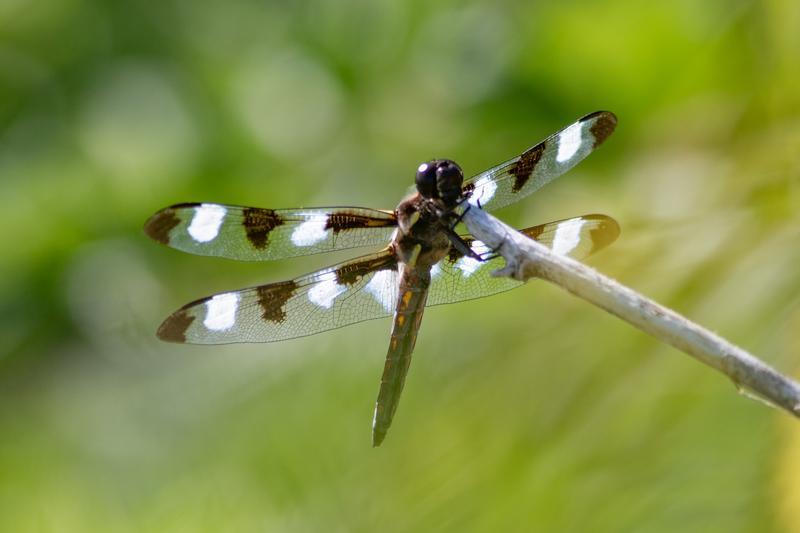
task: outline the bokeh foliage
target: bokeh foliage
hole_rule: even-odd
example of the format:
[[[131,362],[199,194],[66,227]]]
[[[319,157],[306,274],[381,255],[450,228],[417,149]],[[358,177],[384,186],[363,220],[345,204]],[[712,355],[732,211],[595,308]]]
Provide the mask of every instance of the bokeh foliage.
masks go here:
[[[747,531],[800,531],[800,431],[795,420],[739,396],[718,375],[582,302],[540,282],[487,300],[433,309],[427,312],[399,415],[382,449],[369,448],[369,422],[386,346],[388,322],[367,323],[311,338],[271,345],[196,348],[161,344],[152,334],[160,319],[180,304],[211,292],[294,276],[332,261],[321,257],[270,264],[242,264],[182,255],[145,240],[140,225],[157,208],[180,201],[203,200],[273,207],[351,204],[391,208],[405,192],[418,162],[434,157],[455,158],[470,174],[507,158],[586,112],[610,108],[621,118],[617,132],[597,154],[523,204],[499,213],[519,227],[588,212],[606,212],[621,221],[622,239],[591,262],[608,274],[701,322],[787,371],[800,370],[800,230],[800,3],[790,0],[643,3],[630,0],[583,2],[260,1],[8,0],[0,5],[0,222],[3,250],[0,266],[0,530],[6,531]]]

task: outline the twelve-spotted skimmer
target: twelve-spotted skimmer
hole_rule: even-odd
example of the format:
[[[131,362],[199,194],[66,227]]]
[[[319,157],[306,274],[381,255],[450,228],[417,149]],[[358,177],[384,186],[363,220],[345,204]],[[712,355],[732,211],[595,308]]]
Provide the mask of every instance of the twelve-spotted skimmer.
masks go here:
[[[346,207],[295,209],[270,209],[203,203],[178,204],[160,211],[147,220],[144,230],[154,241],[193,254],[257,261],[277,259],[389,243],[383,250],[293,279],[205,297],[183,306],[164,321],[157,332],[160,339],[179,343],[216,344],[240,342],[272,342],[309,335],[370,319],[393,316],[393,327],[373,420],[372,444],[377,447],[386,435],[399,401],[425,306],[452,303],[486,296],[518,287],[519,281],[489,275],[502,263],[483,243],[453,230],[463,209],[478,208],[491,210],[506,206],[535,191],[580,162],[613,132],[617,119],[611,112],[597,111],[586,116],[514,158],[464,181],[462,170],[451,160],[434,160],[419,166],[416,175],[417,192],[404,199],[395,210]],[[609,216],[593,214],[543,224],[520,231],[556,252],[580,259],[608,245],[619,236],[619,225]]]

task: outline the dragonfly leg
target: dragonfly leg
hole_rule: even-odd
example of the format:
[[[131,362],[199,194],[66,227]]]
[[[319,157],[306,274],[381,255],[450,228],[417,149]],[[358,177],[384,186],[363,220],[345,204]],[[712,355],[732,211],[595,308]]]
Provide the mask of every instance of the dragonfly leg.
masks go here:
[[[445,231],[450,243],[463,255],[481,261],[485,260],[481,256],[471,249],[469,245],[451,228],[447,228]]]

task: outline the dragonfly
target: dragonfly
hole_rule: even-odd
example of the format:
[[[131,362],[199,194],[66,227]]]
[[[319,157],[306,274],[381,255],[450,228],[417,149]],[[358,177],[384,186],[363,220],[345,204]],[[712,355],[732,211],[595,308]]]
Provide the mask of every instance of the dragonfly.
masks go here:
[[[380,446],[393,420],[405,382],[425,307],[464,301],[500,293],[518,287],[522,282],[490,274],[501,266],[502,259],[480,241],[467,234],[454,231],[465,209],[496,210],[526,197],[576,165],[612,134],[618,121],[612,112],[598,111],[585,116],[513,158],[465,180],[461,168],[452,160],[436,159],[419,165],[415,176],[416,190],[391,210],[356,207],[273,209],[209,203],[181,203],[158,211],[145,223],[144,232],[157,242],[188,253],[249,261],[267,261],[368,246],[385,246],[378,251],[289,280],[211,295],[188,303],[165,319],[156,333],[161,340],[178,343],[207,344],[280,341],[311,335],[376,318],[394,317],[372,424],[372,446]],[[557,252],[580,260],[612,243],[620,234],[619,224],[612,218],[601,214],[588,214],[525,228],[520,232]]]

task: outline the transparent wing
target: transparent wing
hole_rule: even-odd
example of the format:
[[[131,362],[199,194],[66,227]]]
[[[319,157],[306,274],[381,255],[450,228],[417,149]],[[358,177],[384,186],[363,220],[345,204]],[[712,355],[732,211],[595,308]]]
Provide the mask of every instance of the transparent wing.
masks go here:
[[[470,203],[488,210],[493,210],[513,203],[537,190],[573,167],[587,156],[613,133],[618,119],[612,112],[598,111],[583,117],[571,125],[556,133],[516,157],[467,180],[463,187],[464,193],[468,195]]]
[[[353,207],[342,207],[278,210],[207,203],[186,203],[168,207],[154,214],[145,224],[144,231],[151,238],[163,244],[192,254],[223,257],[238,260],[257,261],[278,259],[371,245],[386,245],[396,225],[396,217],[392,211]]]
[[[206,297],[186,305],[168,317],[159,328],[158,335],[162,340],[195,344],[221,344],[241,342],[272,342],[314,334],[367,320],[392,316],[396,307],[399,282],[397,259],[388,248],[378,253],[365,256],[291,280]],[[522,284],[506,278],[494,278],[489,273],[502,266],[503,260],[496,258],[480,261],[453,252],[433,268],[427,305],[452,303],[486,296],[515,288]],[[619,227],[612,218],[602,215],[587,215],[524,229],[524,233],[559,252],[580,259],[610,244],[619,236]],[[481,242],[465,235],[465,240],[476,253],[491,257],[491,252]]]
[[[499,257],[492,258],[492,252],[480,241],[468,237],[464,239],[476,253],[489,259],[481,261],[460,254],[452,249],[450,255],[433,267],[431,285],[427,303],[429,306],[451,303],[483,297],[502,292],[518,287],[523,283],[504,277],[493,277],[490,273],[504,266],[504,260]],[[615,220],[605,215],[591,214],[527,228],[520,231],[557,252],[578,259],[582,259],[614,242],[620,234],[619,226]]]
[[[166,341],[197,344],[221,344],[243,342],[270,342],[310,335],[367,320],[389,316],[394,312],[398,287],[397,262],[393,253],[387,249],[377,253],[365,256],[291,280],[210,296],[188,304],[171,315],[163,322],[158,331],[159,338]]]

